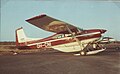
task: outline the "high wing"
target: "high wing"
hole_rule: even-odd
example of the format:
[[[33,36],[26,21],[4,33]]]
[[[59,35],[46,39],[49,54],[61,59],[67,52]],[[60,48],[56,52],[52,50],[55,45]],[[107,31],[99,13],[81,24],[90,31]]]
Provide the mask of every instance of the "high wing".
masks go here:
[[[25,20],[28,22],[42,29],[50,32],[59,33],[69,33],[67,28],[68,28],[73,32],[79,31],[83,30],[79,28],[72,25],[68,23],[66,23],[62,21],[58,20],[44,14],[42,15],[36,16],[32,18]]]

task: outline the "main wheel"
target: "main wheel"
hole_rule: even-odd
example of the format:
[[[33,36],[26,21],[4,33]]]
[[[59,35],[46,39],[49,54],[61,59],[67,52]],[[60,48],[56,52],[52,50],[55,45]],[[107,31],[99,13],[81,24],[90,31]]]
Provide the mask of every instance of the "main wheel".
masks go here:
[[[80,54],[81,56],[85,56],[86,55],[86,51],[82,50],[81,52],[80,50]]]

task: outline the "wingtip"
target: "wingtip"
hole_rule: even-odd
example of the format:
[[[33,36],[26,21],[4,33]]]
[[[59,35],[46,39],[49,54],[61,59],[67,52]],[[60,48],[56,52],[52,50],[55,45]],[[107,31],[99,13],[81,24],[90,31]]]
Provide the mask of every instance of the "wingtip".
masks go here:
[[[25,21],[33,20],[38,18],[42,18],[46,16],[46,14],[42,14],[37,16],[36,16],[26,20]]]

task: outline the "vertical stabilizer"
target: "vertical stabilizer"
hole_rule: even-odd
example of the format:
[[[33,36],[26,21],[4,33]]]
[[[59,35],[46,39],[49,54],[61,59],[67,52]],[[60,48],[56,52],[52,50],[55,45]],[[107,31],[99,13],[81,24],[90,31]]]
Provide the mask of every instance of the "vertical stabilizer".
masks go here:
[[[23,29],[22,26],[20,29],[19,27],[16,31],[16,46],[24,46],[26,42],[26,38],[27,39]]]

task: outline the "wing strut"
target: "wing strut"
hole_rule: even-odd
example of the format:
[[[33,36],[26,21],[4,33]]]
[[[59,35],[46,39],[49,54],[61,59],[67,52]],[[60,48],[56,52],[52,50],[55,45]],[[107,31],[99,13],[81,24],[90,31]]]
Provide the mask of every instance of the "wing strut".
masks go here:
[[[78,40],[78,38],[76,38],[74,34],[72,32],[66,24],[66,27],[69,33],[73,35],[72,36],[76,41],[80,47],[80,49],[82,49],[83,51],[84,46],[83,48],[81,41]]]

